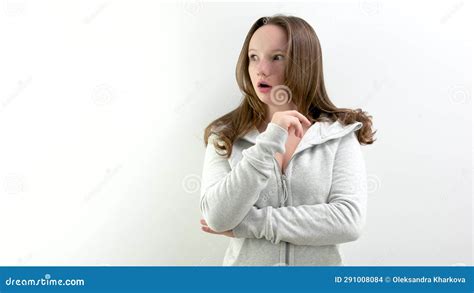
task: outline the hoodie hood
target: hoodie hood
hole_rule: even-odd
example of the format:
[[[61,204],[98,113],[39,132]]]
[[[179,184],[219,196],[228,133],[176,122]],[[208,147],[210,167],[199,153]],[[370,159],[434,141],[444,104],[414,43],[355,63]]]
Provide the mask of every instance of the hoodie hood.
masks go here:
[[[295,153],[305,148],[309,147],[313,145],[321,144],[329,140],[339,138],[344,136],[351,132],[359,130],[363,124],[360,122],[356,122],[346,125],[342,125],[338,119],[337,121],[333,122],[316,122],[312,125],[309,128],[299,143]],[[241,139],[249,142],[255,145],[257,136],[261,134],[254,126],[251,131],[247,132]]]

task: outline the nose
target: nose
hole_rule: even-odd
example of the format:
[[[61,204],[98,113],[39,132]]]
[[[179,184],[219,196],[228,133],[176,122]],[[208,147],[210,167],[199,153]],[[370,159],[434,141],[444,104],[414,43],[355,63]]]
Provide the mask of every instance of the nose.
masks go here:
[[[267,76],[270,74],[271,70],[271,64],[269,61],[265,60],[261,60],[258,64],[257,69],[257,73],[259,76],[262,75]]]

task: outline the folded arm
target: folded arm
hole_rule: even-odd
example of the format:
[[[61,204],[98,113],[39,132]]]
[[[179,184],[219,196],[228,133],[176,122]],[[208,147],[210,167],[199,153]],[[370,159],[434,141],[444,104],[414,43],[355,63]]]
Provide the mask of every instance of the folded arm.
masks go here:
[[[264,238],[275,244],[284,241],[298,245],[328,245],[342,243],[357,240],[365,223],[367,193],[366,170],[360,146],[354,133],[352,132],[341,138],[335,157],[333,169],[331,188],[327,203],[311,205],[305,205],[274,208],[270,206],[260,209],[253,206],[243,220],[233,231],[234,235],[239,238]]]
[[[217,232],[221,232],[233,229],[242,221],[257,201],[260,193],[266,186],[271,175],[272,169],[274,165],[273,158],[275,152],[285,153],[285,145],[288,135],[288,131],[274,123],[269,123],[265,131],[258,136],[256,140],[256,144],[242,151],[242,158],[232,170],[226,157],[217,154],[214,147],[213,142],[216,137],[214,134],[210,136],[206,150],[201,183],[201,188],[200,207],[202,215],[211,229]]]

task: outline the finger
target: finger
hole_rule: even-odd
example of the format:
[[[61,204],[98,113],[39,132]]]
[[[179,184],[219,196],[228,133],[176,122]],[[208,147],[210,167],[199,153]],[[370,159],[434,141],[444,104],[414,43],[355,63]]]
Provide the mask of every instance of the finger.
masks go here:
[[[291,135],[297,136],[297,132],[295,127],[291,124],[290,125],[288,128],[288,134]]]
[[[302,114],[298,112],[297,111],[297,115],[301,123],[306,125],[309,126],[311,125],[311,123],[308,118],[307,118]]]
[[[295,123],[296,120],[298,120],[294,117],[291,117],[290,120],[290,124],[289,129],[291,129],[291,131],[289,131],[289,134],[293,135],[297,137],[299,137],[299,131],[296,125],[296,123],[300,123],[298,122]]]
[[[235,237],[232,231],[227,231],[225,235],[229,237]]]
[[[296,110],[293,110],[291,111],[293,115],[299,119],[301,123],[303,123],[308,126],[312,125],[311,124],[311,123],[306,117]]]
[[[207,226],[207,222],[203,219],[202,220],[201,218],[200,223]]]
[[[296,135],[301,138],[302,138],[303,134],[303,128],[301,124],[299,119],[295,117],[293,117],[292,122],[296,130],[295,131]]]
[[[207,226],[204,226],[200,228],[205,232],[213,234],[219,234],[219,233],[214,231],[208,227]]]

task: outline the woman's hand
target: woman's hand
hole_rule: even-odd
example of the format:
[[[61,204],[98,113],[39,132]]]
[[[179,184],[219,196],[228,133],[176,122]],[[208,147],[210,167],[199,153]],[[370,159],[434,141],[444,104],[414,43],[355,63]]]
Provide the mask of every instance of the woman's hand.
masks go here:
[[[200,228],[205,232],[207,232],[213,234],[218,234],[230,237],[235,237],[232,231],[233,230],[229,230],[224,232],[216,232],[207,226],[207,222],[203,219],[200,220],[201,225],[204,225]]]
[[[311,126],[311,122],[302,114],[295,110],[291,110],[287,111],[280,111],[273,114],[271,122],[277,124],[288,131],[290,133],[294,133],[295,136],[302,138],[304,134],[303,125],[306,125],[307,127]]]

